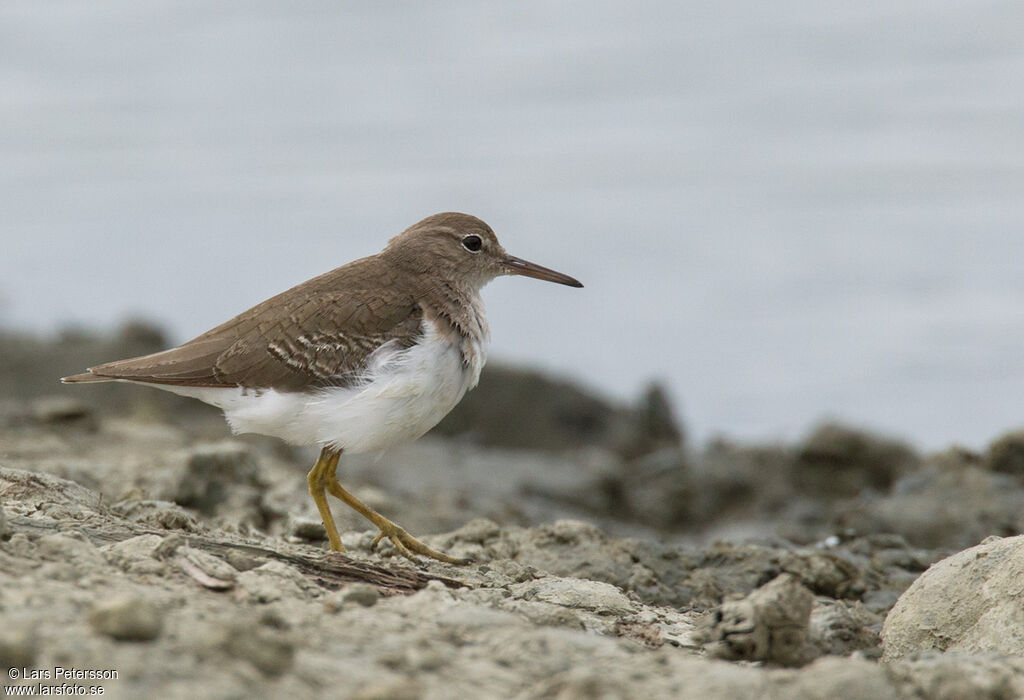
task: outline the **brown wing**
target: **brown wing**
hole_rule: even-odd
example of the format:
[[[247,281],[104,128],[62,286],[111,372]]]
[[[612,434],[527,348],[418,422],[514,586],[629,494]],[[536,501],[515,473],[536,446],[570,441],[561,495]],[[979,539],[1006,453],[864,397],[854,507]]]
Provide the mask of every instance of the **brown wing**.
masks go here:
[[[401,303],[363,294],[357,295],[319,294],[307,300],[284,317],[256,324],[218,356],[213,366],[213,373],[218,385],[235,385],[286,390],[300,390],[309,386],[348,385],[358,380],[370,355],[384,344],[393,342],[400,347],[411,347],[421,333],[422,310],[411,298]]]
[[[122,379],[149,383],[203,387],[237,386],[295,391],[313,386],[348,385],[358,381],[370,354],[389,341],[400,347],[412,346],[421,332],[422,312],[415,298],[390,287],[381,295],[379,286],[337,289],[337,270],[278,295],[181,346],[160,353],[113,362],[91,368],[88,374],[65,378],[71,382]]]

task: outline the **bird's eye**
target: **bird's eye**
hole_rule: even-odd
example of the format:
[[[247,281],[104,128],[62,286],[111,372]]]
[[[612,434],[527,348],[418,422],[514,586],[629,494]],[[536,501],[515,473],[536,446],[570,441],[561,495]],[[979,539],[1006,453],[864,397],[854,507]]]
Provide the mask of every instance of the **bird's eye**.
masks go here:
[[[480,236],[476,235],[467,235],[462,240],[462,244],[469,252],[479,252],[482,247],[482,240]]]

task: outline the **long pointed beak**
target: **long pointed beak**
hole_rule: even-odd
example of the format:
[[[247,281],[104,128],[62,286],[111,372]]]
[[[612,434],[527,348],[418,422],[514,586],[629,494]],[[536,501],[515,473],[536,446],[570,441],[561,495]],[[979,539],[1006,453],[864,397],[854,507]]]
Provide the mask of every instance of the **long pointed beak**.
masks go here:
[[[583,288],[582,283],[570,276],[514,256],[507,256],[503,262],[509,274],[525,276],[578,288]]]

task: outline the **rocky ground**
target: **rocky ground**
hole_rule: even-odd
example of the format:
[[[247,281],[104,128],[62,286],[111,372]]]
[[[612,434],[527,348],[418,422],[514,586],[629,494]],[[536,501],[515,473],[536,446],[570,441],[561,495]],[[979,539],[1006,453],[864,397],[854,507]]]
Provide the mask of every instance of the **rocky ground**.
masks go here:
[[[958,449],[925,456],[894,440],[835,425],[822,426],[797,445],[688,445],[663,392],[652,386],[632,405],[614,405],[579,387],[511,368],[489,367],[480,386],[430,437],[380,457],[344,457],[338,475],[358,496],[437,548],[473,559],[468,567],[404,560],[387,544],[372,553],[369,523],[334,502],[348,555],[329,554],[304,477],[316,454],[257,437],[230,437],[216,411],[159,392],[124,386],[62,387],[52,380],[92,362],[155,350],[166,341],[138,323],[112,338],[73,332],[52,340],[0,335],[0,657],[4,684],[14,688],[99,687],[113,697],[594,698],[1024,698],[1024,536],[1024,434],[1008,434],[981,454]],[[117,679],[69,677],[68,671],[116,672]]]

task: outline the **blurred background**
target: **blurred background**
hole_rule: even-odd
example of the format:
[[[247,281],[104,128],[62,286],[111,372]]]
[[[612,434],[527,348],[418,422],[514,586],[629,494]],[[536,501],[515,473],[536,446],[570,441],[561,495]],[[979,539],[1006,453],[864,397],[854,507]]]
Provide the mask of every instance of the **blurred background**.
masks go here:
[[[898,434],[927,449],[955,442],[976,447],[1024,421],[1024,42],[1024,7],[1018,1],[826,2],[475,3],[167,2],[97,1],[81,4],[37,0],[0,6],[0,330],[50,335],[67,328],[112,328],[130,317],[149,318],[180,343],[296,282],[380,249],[388,238],[429,213],[462,210],[489,221],[510,252],[579,277],[587,288],[572,290],[523,279],[500,279],[484,290],[493,332],[492,356],[560,373],[617,399],[632,399],[650,379],[664,381],[694,439],[723,434],[742,440],[791,439],[827,418]]]

